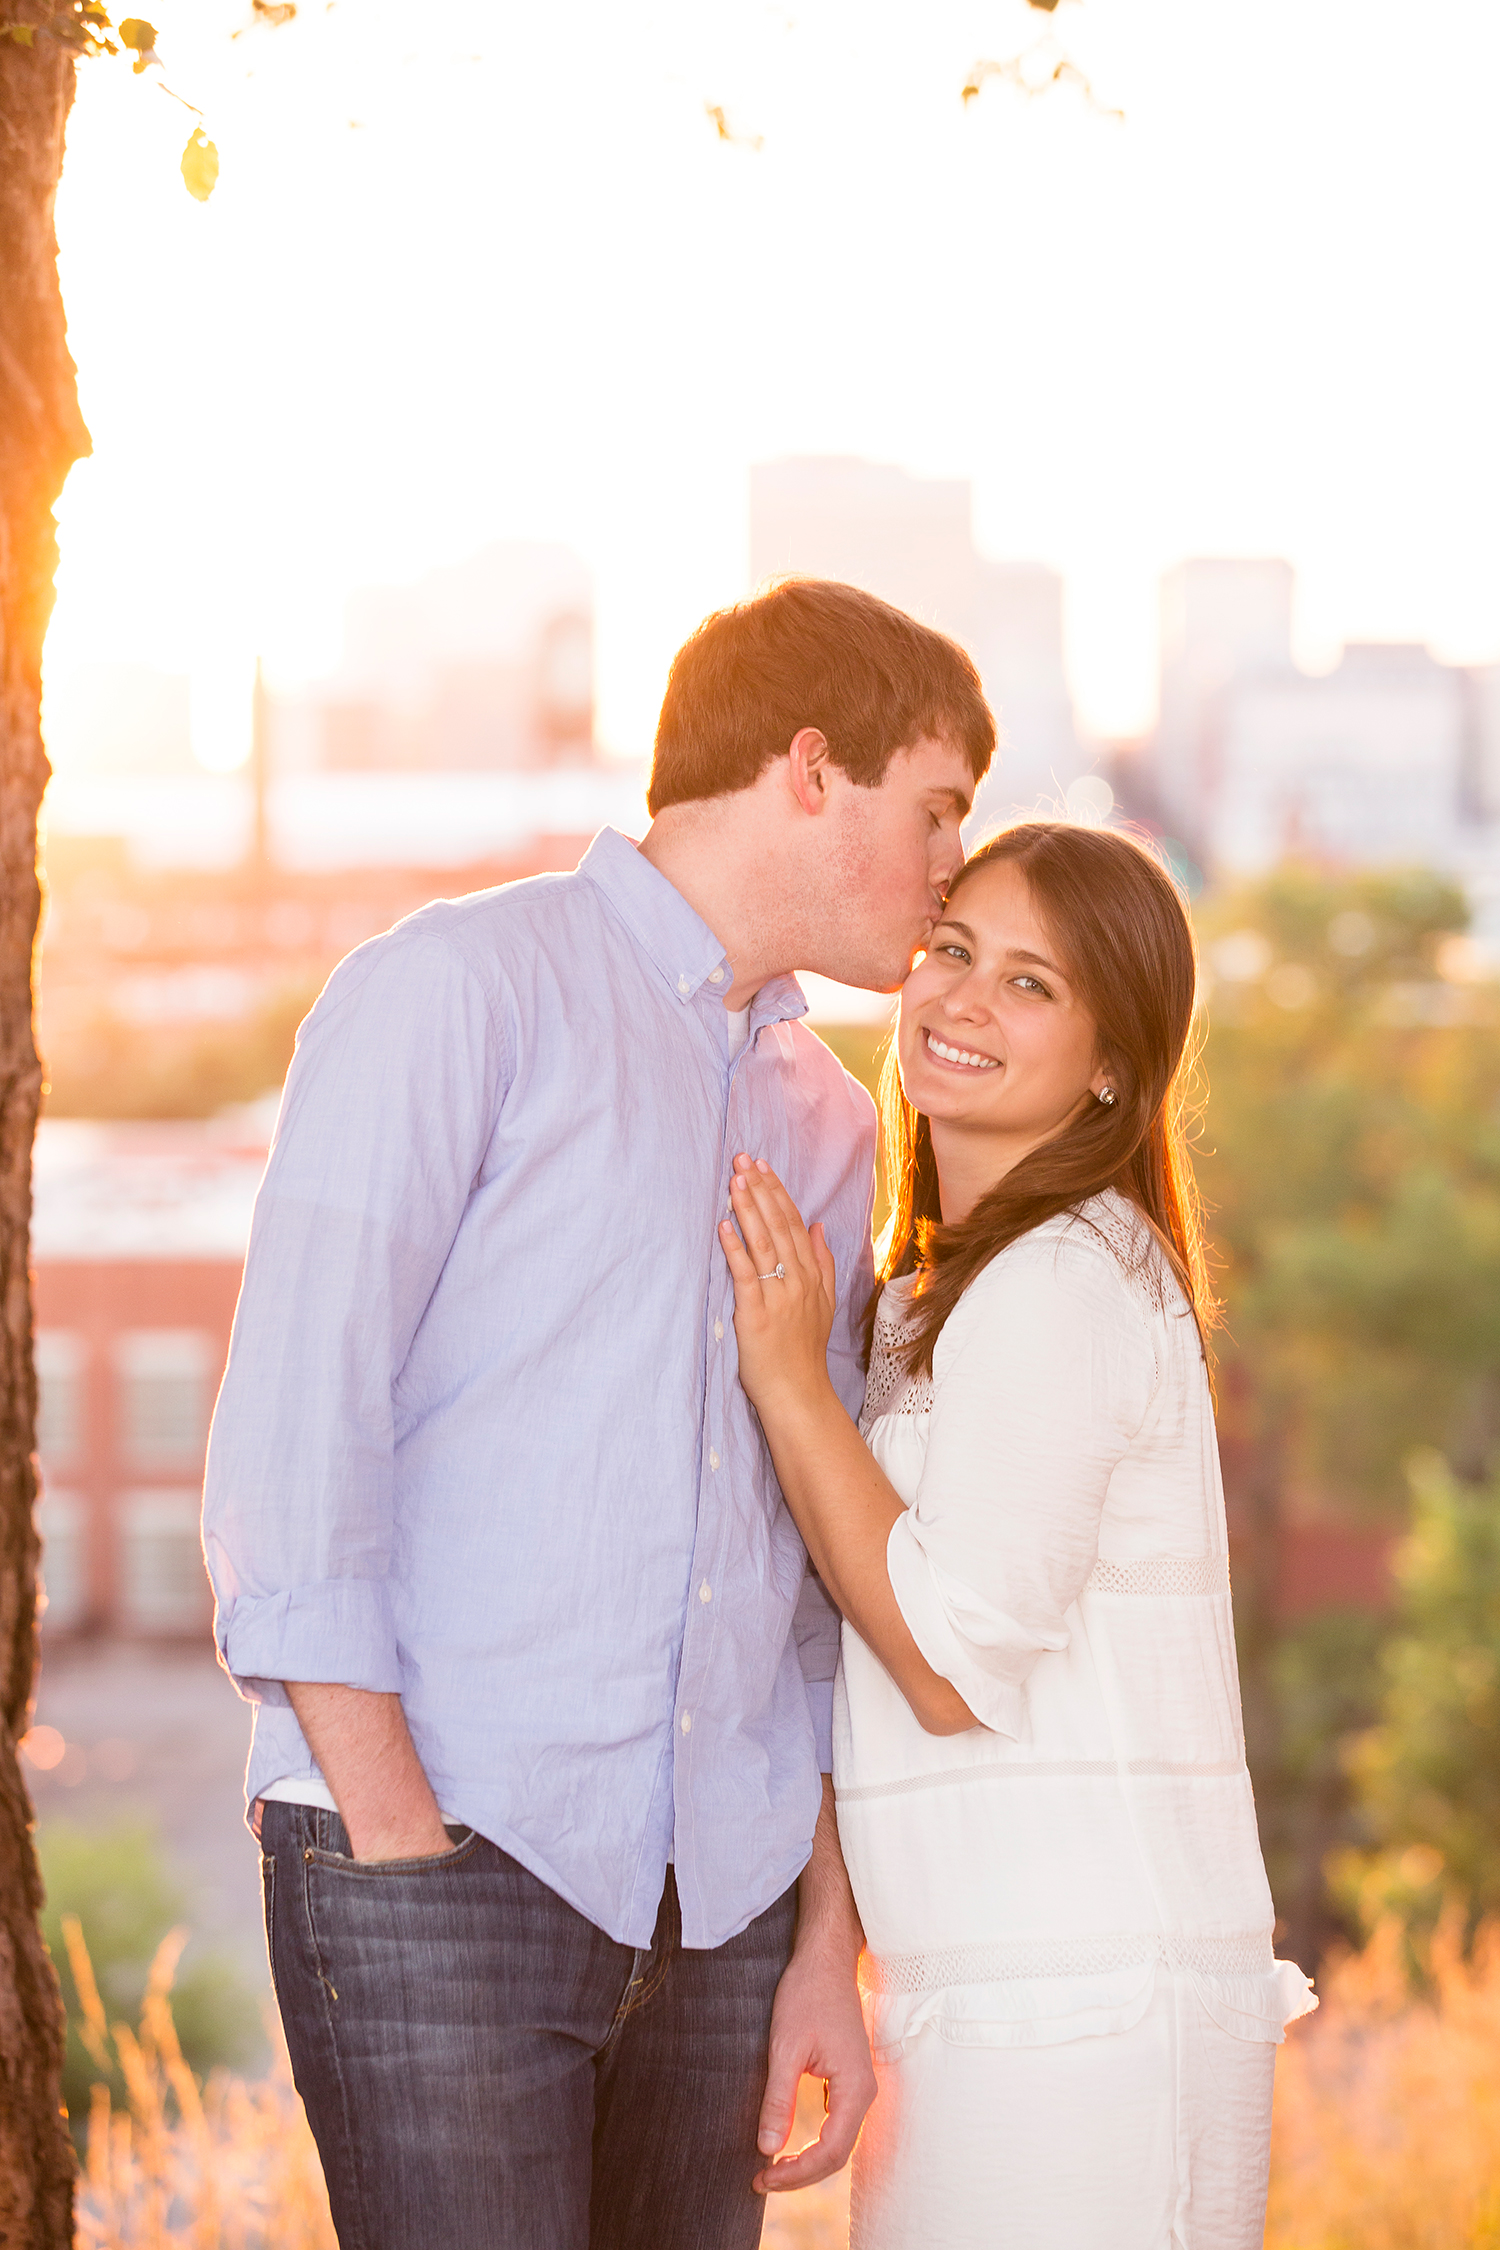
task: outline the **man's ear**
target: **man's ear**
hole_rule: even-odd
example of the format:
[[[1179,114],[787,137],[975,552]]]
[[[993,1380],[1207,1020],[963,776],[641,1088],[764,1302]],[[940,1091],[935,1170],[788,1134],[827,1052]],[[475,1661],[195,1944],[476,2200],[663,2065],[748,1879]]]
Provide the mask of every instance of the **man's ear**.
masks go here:
[[[830,796],[831,764],[828,742],[817,728],[802,728],[793,738],[788,749],[788,776],[792,792],[802,810],[815,818],[826,809]]]

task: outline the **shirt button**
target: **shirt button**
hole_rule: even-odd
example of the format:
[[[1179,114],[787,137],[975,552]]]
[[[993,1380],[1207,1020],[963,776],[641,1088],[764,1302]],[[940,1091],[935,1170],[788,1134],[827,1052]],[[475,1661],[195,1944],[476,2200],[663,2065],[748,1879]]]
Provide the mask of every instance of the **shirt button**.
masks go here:
[[[722,982],[724,977],[724,972],[722,968],[715,968],[709,974],[709,980],[711,983],[718,984]]]
[[[677,988],[680,994],[687,995],[691,989],[690,979],[684,974],[679,976],[677,983]]]
[[[716,1319],[714,1325],[714,1334],[716,1341],[722,1341],[724,1334],[724,1328],[722,1320]]]
[[[712,1591],[710,1583],[706,1580],[701,1583],[699,1590],[699,1596],[700,1602],[706,1605],[712,1601]]]
[[[690,1733],[692,1722],[690,1713],[684,1712],[681,1717],[680,1724],[682,1733],[686,1735]]]
[[[720,1466],[720,1458],[716,1451],[711,1450],[709,1456],[709,1463],[711,1470],[716,1472]]]

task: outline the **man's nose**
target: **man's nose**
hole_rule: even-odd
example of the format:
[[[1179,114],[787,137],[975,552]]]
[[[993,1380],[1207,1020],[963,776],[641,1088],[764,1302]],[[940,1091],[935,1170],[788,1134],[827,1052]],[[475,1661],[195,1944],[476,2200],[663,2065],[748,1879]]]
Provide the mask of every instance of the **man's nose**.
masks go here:
[[[945,835],[932,870],[933,887],[939,895],[945,897],[948,888],[963,862],[965,855],[960,837],[955,833]]]

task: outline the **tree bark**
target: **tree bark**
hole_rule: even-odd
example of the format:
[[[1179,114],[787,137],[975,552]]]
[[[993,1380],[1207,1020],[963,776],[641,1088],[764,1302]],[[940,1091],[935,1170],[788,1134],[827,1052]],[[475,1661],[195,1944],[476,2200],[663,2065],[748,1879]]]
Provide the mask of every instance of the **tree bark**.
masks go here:
[[[53,601],[57,550],[53,508],[70,467],[90,446],[78,405],[57,271],[54,203],[75,76],[75,50],[46,33],[47,6],[24,11],[39,27],[32,48],[0,40],[0,2244],[7,2250],[61,2250],[72,2242],[73,2155],[59,2096],[64,2028],[57,1982],[36,1922],[42,1889],[32,1842],[32,1811],[17,1759],[17,1743],[29,1723],[36,1667],[35,1407],[29,1260],[31,1157],[42,1083],[33,1034],[32,975],[40,908],[36,821],[48,774],[40,723],[42,645]]]

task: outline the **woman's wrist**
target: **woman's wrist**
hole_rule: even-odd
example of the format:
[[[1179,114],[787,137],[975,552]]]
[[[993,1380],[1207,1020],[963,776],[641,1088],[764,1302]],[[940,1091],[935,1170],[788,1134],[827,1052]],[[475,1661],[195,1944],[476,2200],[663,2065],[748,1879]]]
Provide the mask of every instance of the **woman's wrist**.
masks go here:
[[[759,1387],[753,1401],[767,1435],[798,1443],[812,1438],[832,1415],[849,1419],[824,1367],[818,1375],[790,1377]]]

